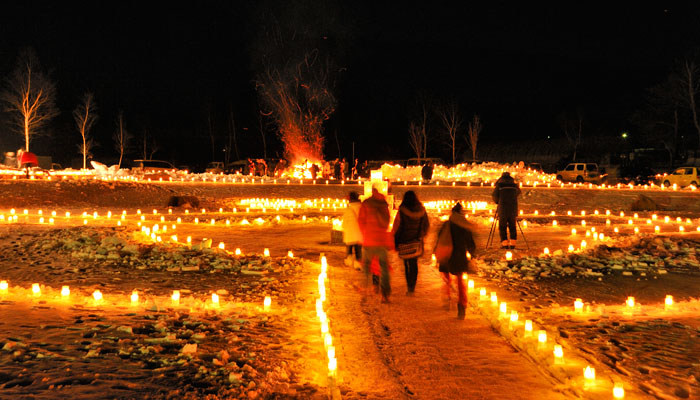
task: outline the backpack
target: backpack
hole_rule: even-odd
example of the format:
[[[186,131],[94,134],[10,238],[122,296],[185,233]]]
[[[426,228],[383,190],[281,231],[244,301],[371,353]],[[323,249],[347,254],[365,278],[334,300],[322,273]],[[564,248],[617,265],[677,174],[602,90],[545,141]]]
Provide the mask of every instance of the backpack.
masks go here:
[[[439,264],[447,264],[451,256],[453,251],[453,247],[450,222],[446,221],[440,229],[435,247],[434,252],[436,259]]]

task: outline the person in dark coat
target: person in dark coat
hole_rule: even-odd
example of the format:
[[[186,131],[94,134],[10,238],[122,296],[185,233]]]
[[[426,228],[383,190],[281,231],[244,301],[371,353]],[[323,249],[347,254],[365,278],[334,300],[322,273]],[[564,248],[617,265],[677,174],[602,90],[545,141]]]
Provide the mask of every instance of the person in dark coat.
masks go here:
[[[402,202],[394,219],[392,232],[394,236],[394,242],[396,247],[402,244],[420,242],[422,248],[424,238],[427,233],[429,226],[429,219],[426,210],[418,198],[414,191],[410,190],[404,194]],[[403,259],[404,263],[407,288],[407,294],[410,295],[414,293],[417,280],[418,270],[418,256]]]
[[[341,164],[339,159],[335,159],[333,166],[333,171],[334,179],[339,180],[341,179]]]
[[[422,167],[421,172],[422,178],[424,182],[428,182],[432,179],[433,173],[434,168],[432,162],[429,161]]]
[[[516,244],[517,237],[516,220],[518,213],[518,197],[521,192],[519,186],[510,175],[509,172],[503,172],[502,176],[496,182],[492,196],[493,200],[498,206],[498,212],[499,231],[501,243],[501,248],[507,248],[514,249]],[[510,233],[510,242],[508,239],[508,233]]]
[[[451,275],[455,275],[458,289],[458,319],[464,319],[466,314],[467,298],[465,283],[461,275],[467,271],[471,258],[476,255],[476,247],[473,235],[474,226],[468,222],[462,213],[463,206],[458,202],[453,208],[450,217],[443,225],[440,232],[444,229],[450,229],[453,249],[450,257],[446,264],[439,264],[439,270],[442,274],[445,285],[446,296],[449,303],[451,289],[450,285]]]

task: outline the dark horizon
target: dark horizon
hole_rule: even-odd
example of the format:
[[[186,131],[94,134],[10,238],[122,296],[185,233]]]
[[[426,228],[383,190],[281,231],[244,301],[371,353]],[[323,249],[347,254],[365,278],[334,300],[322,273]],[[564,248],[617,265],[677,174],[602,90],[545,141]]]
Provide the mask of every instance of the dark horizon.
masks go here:
[[[572,6],[553,8],[536,6],[462,5],[452,8],[420,3],[398,6],[363,2],[351,4],[329,3],[333,24],[323,41],[339,68],[335,93],[338,102],[334,115],[325,123],[325,157],[350,157],[352,142],[359,158],[406,158],[414,156],[406,140],[416,98],[423,93],[438,101],[457,100],[464,121],[477,113],[485,124],[480,143],[524,142],[564,137],[556,116],[581,108],[585,116],[586,136],[616,136],[631,129],[630,115],[641,107],[646,89],[665,80],[675,61],[699,46],[699,7],[667,8],[660,4],[630,8]],[[245,3],[210,2],[190,8],[166,3],[124,2],[117,4],[82,3],[70,5],[43,2],[5,5],[0,30],[0,78],[10,74],[20,49],[32,46],[57,84],[57,105],[62,113],[48,126],[53,136],[35,140],[36,153],[50,155],[63,164],[79,156],[76,146],[80,139],[70,115],[85,91],[95,92],[100,118],[93,133],[100,146],[94,150],[96,161],[114,159],[111,138],[117,113],[123,109],[128,128],[138,139],[146,130],[159,141],[161,149],[153,158],[200,166],[211,160],[210,140],[205,128],[205,109],[211,107],[219,142],[215,159],[221,160],[227,110],[233,107],[242,144],[242,157],[262,157],[262,147],[257,119],[258,99],[254,85],[256,69],[253,55],[260,26],[261,8],[268,7],[274,14],[277,2]],[[0,151],[18,149],[22,137],[8,132],[0,122]],[[268,158],[281,154],[281,145],[268,128]],[[428,155],[445,157],[445,148],[437,139],[429,146]],[[697,135],[684,127],[687,136]],[[302,21],[312,26],[319,21]]]

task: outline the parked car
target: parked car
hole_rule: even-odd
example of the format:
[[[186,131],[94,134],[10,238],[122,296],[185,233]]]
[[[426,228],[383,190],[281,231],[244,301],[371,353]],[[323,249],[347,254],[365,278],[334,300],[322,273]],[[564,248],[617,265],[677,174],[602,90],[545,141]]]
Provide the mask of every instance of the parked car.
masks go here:
[[[664,186],[670,186],[675,184],[680,187],[683,187],[691,185],[697,187],[700,180],[697,167],[691,167],[683,167],[677,168],[674,172],[663,177],[663,182]]]
[[[646,185],[656,183],[657,173],[648,166],[629,166],[625,167],[621,167],[618,171],[617,177],[619,182],[625,184]]]
[[[223,173],[224,171],[224,163],[222,162],[210,162],[207,166],[205,170],[206,173],[211,173],[216,174]]]
[[[132,171],[136,172],[147,173],[160,173],[168,171],[174,171],[178,169],[175,166],[169,162],[160,160],[134,160],[133,163]]]
[[[580,183],[587,182],[600,183],[606,179],[607,175],[605,174],[601,174],[597,164],[593,163],[569,163],[563,170],[557,171],[556,178],[562,182],[569,181]]]

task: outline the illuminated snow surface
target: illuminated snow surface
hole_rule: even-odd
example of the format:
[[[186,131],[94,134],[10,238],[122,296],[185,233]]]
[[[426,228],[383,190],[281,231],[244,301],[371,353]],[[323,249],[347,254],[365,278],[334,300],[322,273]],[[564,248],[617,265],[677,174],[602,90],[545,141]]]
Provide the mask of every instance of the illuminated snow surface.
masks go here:
[[[612,398],[612,379],[620,379],[631,399],[650,395],[693,398],[698,396],[696,360],[699,356],[697,287],[700,282],[696,228],[700,209],[695,193],[650,191],[644,193],[666,207],[650,225],[651,212],[633,217],[628,206],[640,192],[629,190],[573,189],[523,189],[524,229],[530,251],[521,239],[510,264],[503,261],[503,250],[483,250],[490,229],[489,208],[470,216],[477,228],[483,276],[475,278],[475,288],[486,287],[520,315],[517,324],[499,318],[498,309],[478,302],[478,293],[472,291],[467,321],[457,321],[455,308],[444,310],[440,279],[428,256],[421,260],[416,296],[407,298],[400,260],[393,258],[392,305],[382,305],[373,293],[363,300],[363,274],[343,265],[344,247],[329,244],[331,223],[343,210],[298,207],[294,212],[256,209],[246,214],[241,199],[258,198],[305,199],[342,199],[353,185],[243,185],[167,183],[0,181],[4,196],[0,200],[0,270],[10,289],[0,302],[0,381],[3,397],[88,398],[138,397],[165,398],[239,397],[324,398],[328,396],[327,363],[314,304],[317,271],[298,259],[316,260],[322,251],[329,259],[329,303],[326,307],[338,362],[338,389],[345,398],[507,398],[541,399],[573,397]],[[415,189],[422,200],[489,201],[491,188],[392,186],[398,202],[404,190]],[[564,359],[576,366],[553,366],[551,348],[540,350],[522,335],[526,318],[548,332],[549,347],[554,339],[564,346]],[[197,195],[206,211],[176,209],[169,215],[165,206],[170,195]],[[157,224],[164,241],[157,245],[138,231],[137,222],[149,227]],[[596,367],[596,384],[584,388],[581,361]],[[567,246],[588,238],[588,251],[568,254]],[[584,233],[592,228],[609,238],[600,243]],[[174,233],[182,244],[189,235],[195,247],[167,243]],[[244,255],[237,257],[217,249],[221,241],[230,252],[239,247]],[[573,312],[574,299],[583,299],[584,314]],[[440,224],[437,209],[430,210],[433,230]],[[143,305],[131,306],[130,297],[135,288]],[[43,285],[40,298],[30,292],[33,282]],[[70,299],[60,298],[61,286],[70,285]],[[262,308],[264,296],[273,298],[269,313]],[[627,296],[636,297],[635,309],[625,308]],[[8,223],[9,209],[14,207],[18,222]],[[58,211],[54,226],[47,223],[52,209]],[[172,304],[172,290],[180,290],[179,304]],[[629,217],[644,235],[633,235]],[[102,303],[94,303],[93,291],[102,292]],[[671,308],[663,304],[667,294],[675,298]],[[211,293],[219,295],[220,306],[214,309]],[[117,226],[122,209],[128,210],[122,226]],[[528,357],[515,353],[503,337]],[[552,257],[542,256],[544,246],[551,249]],[[38,224],[40,207],[46,223]],[[184,222],[171,230],[178,216]],[[261,256],[267,247],[272,258]],[[70,210],[71,219],[60,217]],[[295,259],[285,257],[292,249]],[[658,223],[660,238],[653,231]]]

